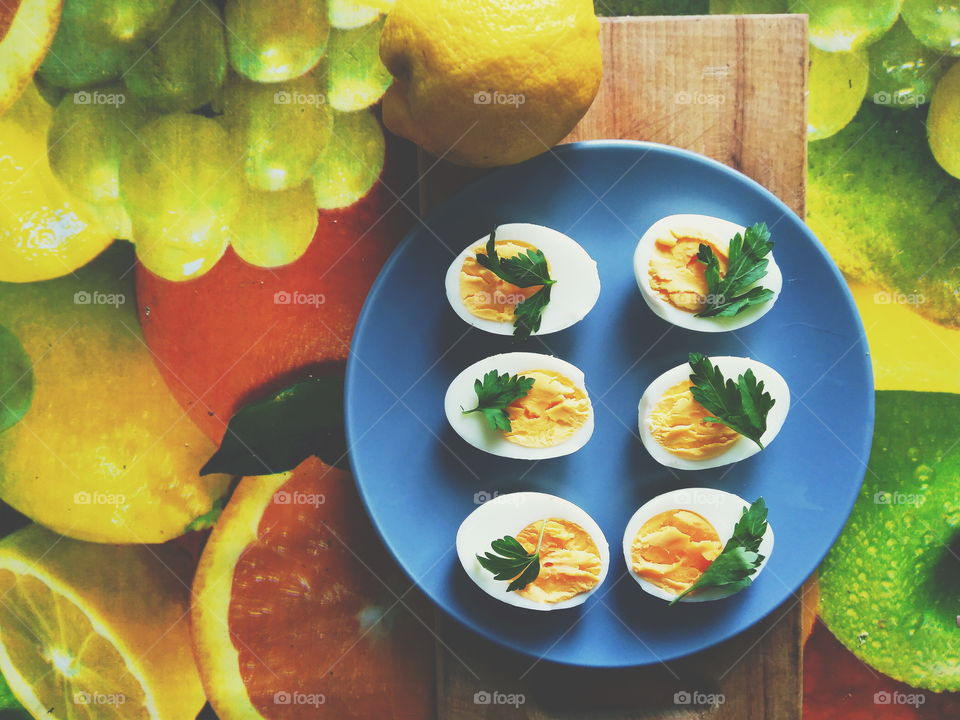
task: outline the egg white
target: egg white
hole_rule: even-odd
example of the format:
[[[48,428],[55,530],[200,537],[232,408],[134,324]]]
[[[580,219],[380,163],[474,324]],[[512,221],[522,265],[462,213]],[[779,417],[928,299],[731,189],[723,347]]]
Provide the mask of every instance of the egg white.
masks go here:
[[[514,352],[496,355],[480,360],[467,368],[454,378],[447,390],[444,401],[445,413],[453,429],[469,444],[481,450],[506,458],[536,460],[560,457],[574,452],[584,446],[592,435],[594,428],[594,412],[591,404],[588,420],[565,441],[552,447],[542,448],[530,448],[521,446],[506,440],[501,432],[490,428],[481,413],[464,414],[463,410],[469,410],[477,406],[477,397],[474,387],[474,381],[481,378],[491,370],[512,375],[534,370],[544,370],[556,372],[568,378],[586,393],[584,373],[574,365],[553,356],[526,352]]]
[[[657,442],[650,429],[649,416],[656,405],[669,388],[689,378],[692,371],[687,362],[664,373],[651,382],[642,396],[638,409],[638,421],[641,440],[652,457],[664,466],[686,470],[704,469],[722,466],[748,458],[761,450],[752,440],[742,436],[725,452],[715,457],[699,460],[681,458],[671,453]],[[776,402],[767,415],[767,428],[760,441],[767,448],[783,427],[790,405],[790,393],[786,382],[781,375],[768,366],[750,358],[719,356],[709,358],[714,366],[720,369],[725,378],[734,380],[748,369],[752,369],[757,380],[764,382],[764,389]]]
[[[672,510],[687,510],[695,512],[707,519],[714,527],[723,545],[729,540],[744,509],[749,507],[750,503],[736,495],[724,491],[708,488],[687,488],[664,493],[647,502],[637,510],[628,522],[623,537],[623,552],[627,567],[634,580],[648,593],[663,600],[672,601],[676,595],[633,573],[632,544],[640,528],[650,519],[658,514]],[[679,602],[702,602],[720,599],[735,594],[724,588],[712,588],[683,597]],[[752,577],[757,578],[766,565],[774,546],[774,535],[769,523],[760,545],[758,553],[765,557]]]
[[[600,528],[587,513],[574,503],[553,495],[536,492],[518,492],[501,495],[479,506],[465,518],[457,533],[456,548],[461,564],[468,575],[484,592],[501,601],[517,607],[543,611],[562,609],[580,605],[603,584],[609,568],[609,546]],[[601,562],[601,570],[598,582],[593,588],[570,599],[556,603],[539,603],[521,596],[516,592],[506,592],[509,581],[495,580],[493,574],[483,568],[475,557],[491,551],[491,542],[508,535],[514,537],[531,522],[552,518],[570,521],[579,525],[590,535],[599,550]]]
[[[767,302],[749,307],[737,315],[730,317],[710,317],[702,318],[673,306],[650,287],[649,267],[657,238],[672,230],[696,230],[707,233],[720,239],[732,239],[735,234],[745,232],[745,227],[722,219],[703,215],[680,214],[665,217],[653,224],[639,240],[634,255],[634,270],[638,286],[645,301],[654,313],[671,324],[690,330],[705,332],[721,332],[739,329],[756,321],[772,308],[782,290],[783,278],[772,251],[767,256],[768,261],[767,274],[755,284],[773,290],[773,296]]]
[[[545,335],[565,329],[578,322],[590,312],[599,297],[600,283],[596,263],[582,247],[569,236],[547,227],[523,222],[498,225],[496,232],[497,240],[514,240],[529,243],[543,252],[549,265],[551,277],[557,282],[552,287],[550,300],[541,317],[541,328],[533,335]],[[466,259],[474,254],[475,248],[485,246],[489,236],[485,236],[468,245],[451,263],[445,277],[445,288],[449,303],[458,316],[470,325],[490,333],[501,335],[512,335],[514,330],[513,321],[499,322],[474,316],[463,303],[460,294],[460,271]]]

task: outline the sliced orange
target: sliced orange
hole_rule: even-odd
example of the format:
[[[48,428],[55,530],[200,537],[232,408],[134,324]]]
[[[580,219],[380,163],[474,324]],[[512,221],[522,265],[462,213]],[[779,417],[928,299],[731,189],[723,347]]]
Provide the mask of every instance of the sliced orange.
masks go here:
[[[291,473],[243,479],[205,546],[195,580],[192,611],[195,651],[207,694],[220,720],[325,718],[430,717],[432,710],[432,640],[424,625],[412,616],[415,599],[404,593],[410,582],[400,582],[359,502],[351,477],[310,458]]]
[[[97,545],[65,538],[32,524],[0,540],[0,669],[20,703],[35,717],[62,720],[96,718],[100,720],[182,720],[195,717],[204,704],[204,694],[191,652],[187,613],[186,554],[172,546],[161,547]]]

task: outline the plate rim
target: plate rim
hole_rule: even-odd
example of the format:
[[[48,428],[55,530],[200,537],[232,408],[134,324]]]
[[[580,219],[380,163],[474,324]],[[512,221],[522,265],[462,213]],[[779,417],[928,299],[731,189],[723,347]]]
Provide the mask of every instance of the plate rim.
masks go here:
[[[757,192],[786,216],[798,223],[806,238],[821,256],[838,286],[858,330],[856,346],[860,347],[860,360],[869,392],[864,420],[867,429],[858,457],[865,457],[851,500],[844,510],[844,520],[829,539],[828,553],[844,529],[862,488],[872,447],[875,421],[875,384],[868,340],[861,316],[845,278],[823,244],[802,218],[766,187],[737,169],[697,152],[667,144],[641,140],[597,139],[560,144],[518,164],[498,168],[472,181],[431,209],[425,217],[419,216],[381,268],[365,299],[351,338],[345,372],[344,397],[345,428],[351,476],[367,515],[379,538],[393,560],[412,584],[425,596],[431,605],[463,628],[503,651],[558,666],[599,669],[619,669],[647,667],[683,659],[733,640],[762,622],[789,601],[816,572],[826,555],[819,557],[810,572],[794,587],[790,587],[783,600],[745,625],[700,648],[663,654],[647,662],[630,661],[614,663],[578,662],[552,658],[505,642],[488,634],[465,616],[461,617],[425,590],[384,535],[371,506],[371,499],[367,488],[360,478],[362,471],[353,453],[356,419],[353,398],[356,377],[360,370],[353,346],[371,321],[374,302],[382,291],[386,278],[403,253],[421,231],[421,226],[428,227],[458,198],[489,184],[495,184],[501,176],[552,157],[567,167],[561,156],[607,149],[641,152],[640,157],[653,153],[675,156],[712,168]]]

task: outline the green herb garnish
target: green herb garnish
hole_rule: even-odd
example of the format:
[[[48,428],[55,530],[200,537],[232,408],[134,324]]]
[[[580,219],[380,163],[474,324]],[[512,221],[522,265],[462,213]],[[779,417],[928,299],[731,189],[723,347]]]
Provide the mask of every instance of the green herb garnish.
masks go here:
[[[514,340],[526,339],[540,328],[542,314],[550,299],[550,287],[556,283],[550,276],[546,258],[540,249],[531,249],[510,258],[500,258],[496,251],[495,243],[496,227],[490,234],[485,247],[485,253],[476,253],[476,262],[503,280],[519,288],[524,288],[542,285],[541,289],[515,306]]]
[[[724,317],[735,316],[748,307],[766,302],[774,295],[772,290],[758,286],[750,287],[767,274],[768,261],[767,257],[773,246],[766,223],[757,223],[745,229],[744,235],[737,233],[731,241],[729,246],[727,271],[721,277],[719,260],[711,247],[703,242],[699,246],[697,260],[705,265],[705,277],[707,284],[706,308],[698,313],[696,317]]]
[[[491,546],[497,555],[487,552],[483,555],[476,556],[482,567],[494,574],[494,580],[513,580],[506,588],[507,592],[523,589],[538,577],[540,570],[539,554],[547,520],[542,520],[536,548],[533,553],[527,553],[523,546],[513,536],[506,536],[501,539],[492,541]]]
[[[689,353],[688,360],[693,372],[689,377],[692,383],[691,392],[695,400],[713,415],[702,421],[723,424],[756,443],[761,449],[765,448],[760,440],[766,430],[766,418],[775,401],[764,389],[763,381],[758,382],[752,370],[748,369],[734,381],[725,378],[719,369],[713,366],[709,358],[699,353]]]
[[[706,569],[694,584],[670,601],[671,606],[690,593],[709,588],[723,588],[729,590],[731,594],[738,592],[752,583],[753,577],[764,558],[758,551],[767,527],[767,508],[761,496],[748,508],[744,509],[731,537],[726,543],[721,553]]]
[[[508,432],[512,429],[511,423],[506,411],[507,406],[528,394],[534,385],[534,379],[520,375],[499,374],[496,370],[491,370],[484,375],[482,379],[475,380],[474,387],[478,400],[478,406],[470,410],[463,410],[464,415],[480,411],[492,429]]]

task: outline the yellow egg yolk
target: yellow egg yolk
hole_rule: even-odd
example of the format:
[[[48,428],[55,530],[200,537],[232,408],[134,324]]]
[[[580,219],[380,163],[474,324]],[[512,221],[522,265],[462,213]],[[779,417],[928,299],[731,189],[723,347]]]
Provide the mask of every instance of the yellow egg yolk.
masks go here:
[[[601,571],[601,558],[596,544],[587,532],[579,525],[570,521],[552,518],[547,520],[539,520],[525,527],[515,538],[530,554],[535,551],[542,526],[546,522],[540,547],[540,571],[538,577],[524,588],[517,591],[519,595],[535,602],[554,603],[570,599],[581,593],[588,591],[598,584]]]
[[[718,258],[721,275],[727,271],[729,241],[725,243],[704,233],[689,231],[672,230],[656,239],[649,266],[650,286],[664,301],[681,310],[692,313],[700,312],[706,305],[708,288],[704,273],[705,265],[696,258],[701,243],[708,245]]]
[[[671,453],[681,458],[697,460],[713,458],[728,450],[740,437],[737,432],[724,425],[702,421],[712,414],[693,398],[690,388],[692,384],[688,379],[669,388],[653,408],[648,420],[651,433],[658,443]]]
[[[649,519],[639,530],[632,543],[632,569],[637,575],[670,592],[678,594],[689,588],[722,551],[722,545],[717,532],[709,521],[693,511],[677,509],[663,512]]]
[[[542,288],[542,285],[520,288],[501,279],[492,272],[481,266],[476,259],[476,253],[485,254],[485,247],[474,248],[473,253],[463,263],[460,274],[460,294],[463,304],[474,316],[497,322],[514,322],[514,308]],[[534,246],[524,242],[513,240],[502,240],[495,243],[497,254],[500,258],[510,258],[530,250],[537,250]]]
[[[518,374],[534,380],[533,386],[528,394],[507,406],[506,411],[511,424],[511,431],[504,433],[504,439],[521,446],[531,448],[543,448],[556,446],[569,438],[589,420],[591,409],[586,392],[562,374],[546,370],[529,370]]]

